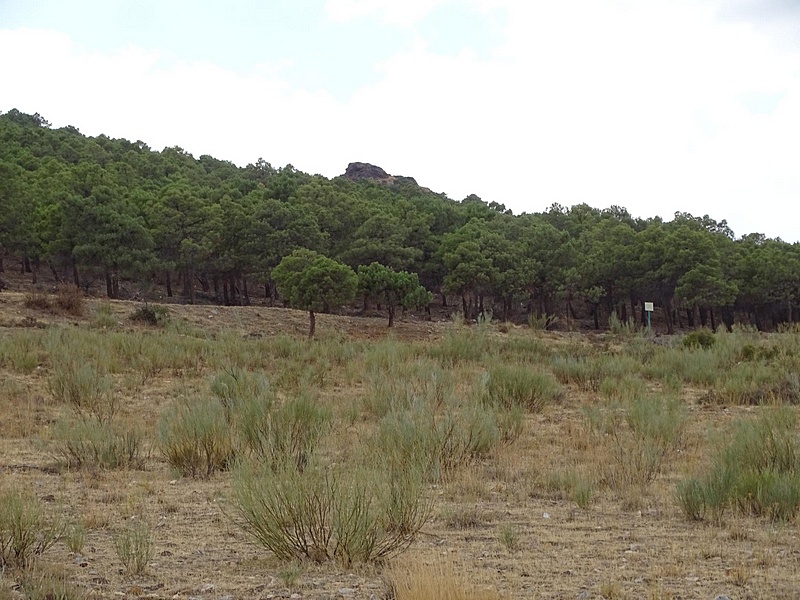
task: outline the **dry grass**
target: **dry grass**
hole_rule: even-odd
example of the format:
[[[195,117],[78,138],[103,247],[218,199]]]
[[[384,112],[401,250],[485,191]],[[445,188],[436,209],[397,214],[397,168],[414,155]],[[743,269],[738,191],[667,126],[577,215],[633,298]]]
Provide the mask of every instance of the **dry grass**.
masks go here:
[[[451,560],[436,557],[429,562],[416,559],[392,566],[387,575],[396,600],[499,600],[503,597],[493,587],[475,582],[461,572]]]
[[[55,545],[44,556],[71,585],[93,597],[289,597],[294,592],[309,600],[336,598],[343,589],[354,600],[389,599],[388,580],[393,581],[398,598],[575,598],[585,591],[589,598],[712,598],[723,593],[730,597],[794,598],[800,570],[800,533],[795,522],[776,525],[764,519],[725,515],[720,523],[691,523],[683,517],[675,497],[675,483],[707,467],[710,442],[726,432],[736,419],[760,413],[761,407],[699,404],[708,389],[699,382],[677,386],[643,373],[647,393],[678,388],[689,413],[682,445],[643,492],[626,499],[602,483],[611,447],[594,439],[586,424],[585,407],[608,405],[631,391],[566,382],[563,398],[526,417],[521,437],[456,471],[446,481],[429,485],[435,515],[412,546],[390,568],[282,563],[251,542],[232,517],[230,475],[222,472],[202,480],[180,478],[157,450],[159,419],[168,408],[208,393],[213,376],[231,365],[266,376],[281,402],[309,387],[334,416],[332,431],[319,453],[326,460],[347,462],[376,431],[377,421],[361,403],[371,384],[366,373],[414,362],[414,377],[440,367],[453,375],[446,391],[458,402],[468,402],[475,378],[486,366],[467,357],[446,366],[459,348],[451,339],[447,356],[431,357],[428,350],[452,332],[452,323],[399,322],[393,331],[395,351],[388,347],[385,319],[318,316],[319,341],[306,342],[307,313],[262,307],[170,306],[170,324],[158,329],[133,324],[128,318],[135,306],[124,302],[87,300],[81,317],[26,307],[24,294],[2,292],[0,304],[0,487],[30,490],[51,514],[63,514],[79,533]],[[60,470],[52,451],[54,424],[71,412],[47,393],[52,364],[44,341],[58,325],[83,338],[100,362],[107,359],[111,390],[120,401],[116,423],[141,427],[148,450],[143,470]],[[547,370],[547,353],[587,356],[609,346],[605,338],[507,328],[485,332],[482,350],[495,362],[507,348],[515,361],[521,356]],[[113,539],[139,515],[147,515],[157,549],[144,574],[128,575],[116,552]],[[568,488],[551,490],[547,482],[570,474],[594,486],[589,503],[581,507]],[[18,578],[8,572],[0,584],[0,597],[19,597],[10,587]],[[379,344],[386,356],[370,367],[364,355]],[[13,344],[14,356],[3,355],[6,342]],[[82,545],[83,566],[72,553]],[[24,327],[33,320],[46,329]]]

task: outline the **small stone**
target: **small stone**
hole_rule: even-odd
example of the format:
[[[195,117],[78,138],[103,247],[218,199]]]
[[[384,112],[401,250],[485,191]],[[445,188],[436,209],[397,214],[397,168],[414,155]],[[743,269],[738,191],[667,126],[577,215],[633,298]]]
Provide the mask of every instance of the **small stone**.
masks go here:
[[[731,600],[731,598],[729,596],[725,595],[719,595],[715,597],[714,600]]]
[[[352,596],[355,594],[355,590],[350,588],[342,588],[339,590],[339,594],[344,597],[347,597]]]
[[[550,514],[546,512],[541,516],[545,519],[549,519],[550,518]]]
[[[208,583],[201,585],[200,592],[203,593],[207,593],[213,591],[216,587],[212,584]]]

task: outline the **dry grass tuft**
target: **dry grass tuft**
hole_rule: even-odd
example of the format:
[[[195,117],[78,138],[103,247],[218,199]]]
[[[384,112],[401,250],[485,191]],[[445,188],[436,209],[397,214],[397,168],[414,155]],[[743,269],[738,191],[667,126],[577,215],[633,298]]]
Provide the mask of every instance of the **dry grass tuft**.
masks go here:
[[[477,585],[460,572],[452,562],[446,559],[437,559],[432,563],[423,561],[419,559],[413,559],[402,566],[394,565],[390,568],[388,575],[390,587],[393,593],[390,597],[396,600],[499,600],[503,597],[494,588],[483,585]]]

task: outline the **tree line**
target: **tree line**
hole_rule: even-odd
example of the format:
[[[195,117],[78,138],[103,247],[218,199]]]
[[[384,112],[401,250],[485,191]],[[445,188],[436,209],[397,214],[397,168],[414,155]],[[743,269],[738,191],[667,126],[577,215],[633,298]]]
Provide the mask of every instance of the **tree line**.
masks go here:
[[[245,306],[256,296],[276,300],[282,269],[275,270],[287,257],[319,255],[361,273],[353,279],[360,302],[380,304],[394,319],[394,306],[420,306],[432,300],[472,318],[488,310],[502,319],[557,315],[565,319],[591,318],[599,329],[613,313],[623,321],[644,322],[644,300],[659,306],[667,328],[730,325],[739,320],[767,330],[797,320],[800,297],[800,246],[754,233],[737,238],[724,221],[677,212],[672,220],[635,218],[618,205],[600,210],[583,203],[569,208],[554,204],[541,213],[513,214],[502,205],[471,195],[459,202],[405,180],[392,185],[307,174],[289,165],[277,169],[262,159],[243,168],[207,155],[196,158],[177,146],[156,152],[141,141],[85,136],[72,126],[54,129],[43,117],[12,110],[0,116],[0,270],[11,268],[12,260],[35,281],[44,268],[57,279],[88,289],[100,285],[111,299],[124,296],[127,283],[164,286],[167,296]],[[295,294],[288,285],[281,298]],[[313,302],[317,311],[331,307]]]

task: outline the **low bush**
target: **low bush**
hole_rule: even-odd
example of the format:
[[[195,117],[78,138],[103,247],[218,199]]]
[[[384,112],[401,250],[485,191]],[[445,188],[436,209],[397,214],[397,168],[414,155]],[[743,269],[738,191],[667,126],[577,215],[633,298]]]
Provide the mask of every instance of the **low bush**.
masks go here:
[[[165,306],[145,304],[133,311],[129,317],[130,320],[139,323],[155,326],[165,326],[170,320],[169,310]]]
[[[630,338],[636,336],[640,331],[633,319],[629,318],[625,321],[623,321],[617,316],[616,312],[612,312],[608,320],[609,330],[612,334]]]
[[[129,528],[117,534],[114,538],[114,546],[118,557],[125,567],[127,572],[135,575],[143,573],[154,554],[154,548],[151,529],[146,522],[140,520]]]
[[[699,329],[684,336],[682,343],[685,348],[692,348],[711,349],[716,343],[716,339],[713,332],[707,329]]]
[[[543,331],[552,329],[555,324],[559,321],[559,317],[553,314],[549,315],[544,313],[538,317],[535,313],[531,313],[528,318],[528,325],[532,330]]]
[[[143,469],[146,458],[144,447],[144,437],[141,431],[136,427],[114,425],[92,419],[84,420],[64,420],[56,424],[54,435],[54,453],[58,461],[68,468],[109,469]]]
[[[56,357],[53,361],[51,373],[48,380],[48,390],[56,401],[71,406],[81,418],[94,418],[101,422],[109,422],[120,408],[118,397],[111,391],[111,381],[104,369],[84,360]]]
[[[336,560],[346,565],[379,561],[403,551],[413,540],[427,520],[430,512],[429,503],[424,499],[421,478],[411,469],[391,473],[381,470],[357,468],[325,468],[315,465],[301,471],[293,468],[273,469],[250,463],[242,463],[236,470],[234,480],[234,502],[244,530],[281,560],[308,559],[318,562]]]
[[[65,525],[61,520],[46,518],[42,503],[31,495],[13,488],[0,492],[0,569],[11,568],[29,568],[36,558],[57,542],[63,533]]]
[[[290,398],[277,407],[267,399],[255,398],[241,405],[237,423],[240,436],[245,448],[274,468],[281,468],[291,465],[302,471],[312,457],[319,440],[332,421],[330,412],[321,406],[308,394],[303,394],[296,398]]]
[[[530,412],[539,412],[546,405],[560,400],[563,396],[563,390],[553,376],[548,372],[526,366],[501,364],[491,368],[486,374],[486,381],[485,386],[487,398],[491,403],[509,408],[520,406]]]
[[[593,410],[587,411],[590,429],[596,434],[599,443],[608,444],[611,456],[604,478],[609,486],[622,495],[632,490],[644,490],[661,471],[665,460],[679,447],[687,416],[684,405],[676,398],[666,398],[651,396],[641,396],[624,403],[620,409]]]
[[[55,306],[63,312],[73,316],[81,316],[84,314],[85,304],[84,297],[80,290],[76,286],[64,284],[58,287],[55,300]]]
[[[36,289],[25,294],[23,302],[24,307],[26,308],[43,311],[51,311],[53,307],[51,299],[49,295],[40,290]]]
[[[708,514],[718,521],[728,509],[747,515],[763,516],[775,521],[787,521],[795,518],[800,510],[800,437],[795,413],[782,408],[768,411],[756,419],[744,420],[735,423],[727,442],[721,445],[712,458],[712,465],[706,474],[679,482],[677,489],[678,502],[687,518],[701,520]]]
[[[227,469],[234,456],[234,447],[229,425],[223,405],[218,400],[205,398],[190,403],[186,402],[177,403],[162,415],[159,430],[159,440],[161,450],[170,465],[185,476],[205,478],[210,476],[217,471]]]
[[[90,596],[85,589],[72,582],[66,573],[51,567],[45,568],[38,567],[33,570],[23,573],[19,581],[19,588],[26,600],[84,600]]]
[[[429,481],[439,481],[473,460],[487,456],[503,439],[503,433],[500,429],[497,416],[491,406],[475,403],[465,406],[448,408],[444,414],[436,414],[429,405],[418,403],[409,409],[390,413],[379,422],[378,429],[369,445],[371,454],[383,457],[391,469],[401,469],[408,465],[421,471]]]

